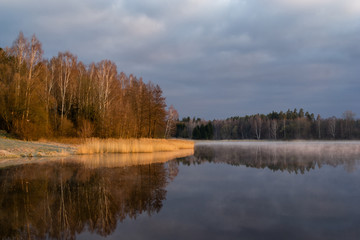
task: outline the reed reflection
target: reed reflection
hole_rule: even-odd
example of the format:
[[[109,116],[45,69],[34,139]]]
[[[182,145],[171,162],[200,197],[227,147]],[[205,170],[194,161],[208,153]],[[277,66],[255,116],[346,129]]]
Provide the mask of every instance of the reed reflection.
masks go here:
[[[324,165],[336,166],[343,165],[348,172],[355,170],[356,166],[360,159],[360,144],[357,142],[344,142],[340,143],[324,142],[286,142],[264,143],[241,143],[223,142],[221,143],[201,143],[196,145],[194,156],[187,157],[181,160],[186,165],[195,164],[200,164],[204,162],[224,163],[237,166],[244,166],[256,168],[267,168],[276,171],[287,171],[290,173],[299,173],[303,174],[306,172],[316,168],[316,166],[320,168]]]
[[[160,211],[166,198],[166,185],[175,178],[178,172],[178,165],[173,162],[167,162],[170,155],[165,158],[158,158],[137,154],[131,157],[139,160],[142,164],[131,164],[130,160],[126,159],[125,155],[114,154],[110,155],[97,156],[83,156],[79,158],[66,159],[44,163],[34,163],[23,165],[12,166],[0,169],[0,184],[1,188],[0,201],[0,235],[5,239],[36,239],[40,238],[73,239],[79,233],[85,230],[104,236],[111,234],[116,228],[117,224],[127,218],[133,219],[144,213],[150,216]],[[183,153],[178,156],[185,156]]]

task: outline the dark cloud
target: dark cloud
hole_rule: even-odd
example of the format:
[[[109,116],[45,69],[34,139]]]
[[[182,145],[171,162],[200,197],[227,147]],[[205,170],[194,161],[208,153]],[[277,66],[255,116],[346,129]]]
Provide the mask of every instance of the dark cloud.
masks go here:
[[[360,5],[351,0],[338,1],[332,0],[302,1],[298,0],[290,1],[281,0],[259,1],[216,0],[212,1],[196,0],[172,1],[157,0],[145,1],[78,1],[74,2],[69,0],[58,2],[40,0],[28,1],[13,1],[5,0],[0,7],[0,20],[3,26],[0,31],[0,46],[10,46],[21,29],[28,37],[34,32],[42,42],[47,58],[56,55],[58,51],[70,50],[86,63],[107,58],[117,63],[119,70],[137,75],[160,85],[163,89],[169,105],[173,104],[179,111],[181,116],[194,115],[209,119],[256,113],[265,113],[302,107],[325,116],[340,116],[343,111],[350,109],[360,115],[360,111],[357,105],[360,99],[359,65],[360,61]]]

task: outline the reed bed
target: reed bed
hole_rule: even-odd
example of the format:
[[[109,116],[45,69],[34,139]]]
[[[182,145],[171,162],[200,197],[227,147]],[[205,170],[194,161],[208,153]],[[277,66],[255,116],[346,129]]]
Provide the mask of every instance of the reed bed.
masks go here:
[[[194,142],[189,140],[169,139],[106,139],[90,138],[92,139],[87,139],[84,143],[80,144],[77,148],[76,154],[85,154],[108,153],[144,153],[161,152],[174,151],[182,149],[194,149]]]

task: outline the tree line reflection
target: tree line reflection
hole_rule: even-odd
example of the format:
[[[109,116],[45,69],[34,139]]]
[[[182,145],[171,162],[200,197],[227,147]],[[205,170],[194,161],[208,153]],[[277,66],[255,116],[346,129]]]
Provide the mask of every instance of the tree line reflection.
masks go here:
[[[243,166],[255,168],[267,168],[276,171],[286,171],[290,173],[303,174],[318,167],[319,169],[324,165],[336,166],[343,165],[348,172],[353,171],[356,167],[358,160],[360,160],[360,144],[356,143],[320,143],[322,142],[304,143],[299,142],[291,143],[280,143],[258,143],[254,144],[248,143],[234,143],[220,144],[204,143],[196,145],[194,155],[188,157],[182,158],[181,162],[186,165],[199,164],[206,162],[220,163],[224,163],[236,166]]]
[[[0,236],[5,239],[32,239],[37,238],[74,239],[76,234],[86,230],[104,236],[111,234],[116,228],[118,221],[122,221],[127,218],[134,219],[141,214],[145,213],[150,216],[160,211],[166,198],[166,185],[174,179],[178,172],[177,164],[173,162],[119,167],[107,167],[89,168],[80,162],[72,161],[56,162],[52,163],[20,165],[0,169],[0,185],[1,189],[0,200],[1,205],[0,218]]]

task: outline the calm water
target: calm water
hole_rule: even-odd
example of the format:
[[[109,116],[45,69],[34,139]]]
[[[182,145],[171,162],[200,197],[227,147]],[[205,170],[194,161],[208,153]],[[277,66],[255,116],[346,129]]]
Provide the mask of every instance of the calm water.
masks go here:
[[[115,154],[86,156],[56,160],[43,159],[30,161],[26,164],[9,165],[2,163],[0,170],[0,235],[2,239],[99,239],[103,238],[112,239],[360,239],[360,142],[353,142],[337,144],[329,143],[241,143],[201,143],[196,145],[195,152],[186,151],[175,153],[121,155]]]

